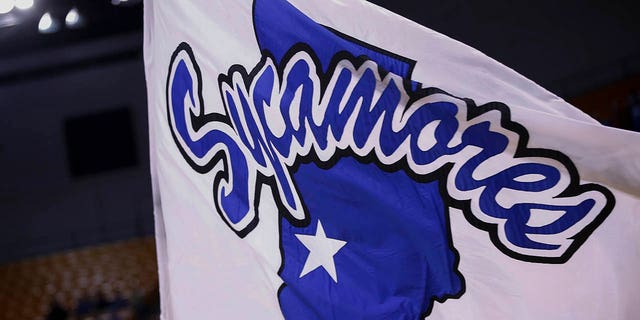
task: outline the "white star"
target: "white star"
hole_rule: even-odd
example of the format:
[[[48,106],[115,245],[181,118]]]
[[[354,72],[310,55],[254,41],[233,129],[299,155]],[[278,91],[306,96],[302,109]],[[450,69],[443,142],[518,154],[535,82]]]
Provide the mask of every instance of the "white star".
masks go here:
[[[327,238],[320,220],[318,220],[317,230],[315,235],[311,235],[295,234],[295,235],[304,246],[310,251],[302,271],[299,277],[301,278],[310,272],[321,266],[322,266],[337,284],[337,275],[333,256],[347,243],[345,241],[329,238]]]

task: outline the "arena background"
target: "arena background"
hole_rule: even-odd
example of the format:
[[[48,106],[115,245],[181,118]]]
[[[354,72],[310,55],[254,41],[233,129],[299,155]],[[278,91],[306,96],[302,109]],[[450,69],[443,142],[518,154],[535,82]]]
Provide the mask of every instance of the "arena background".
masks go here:
[[[149,173],[145,80],[142,57],[142,3],[138,0],[104,0],[82,1],[60,0],[0,0],[0,319],[62,319],[66,316],[77,319],[109,318],[113,315],[121,319],[157,317],[158,311],[152,204]],[[377,4],[478,49],[573,103],[604,124],[640,132],[640,4],[636,1],[521,1],[516,4],[508,1],[401,1],[373,0]]]

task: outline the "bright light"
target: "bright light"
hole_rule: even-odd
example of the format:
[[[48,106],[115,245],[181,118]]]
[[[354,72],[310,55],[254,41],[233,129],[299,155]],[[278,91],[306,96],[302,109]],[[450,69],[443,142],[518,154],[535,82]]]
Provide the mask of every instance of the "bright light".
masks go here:
[[[40,31],[44,31],[47,30],[52,27],[53,23],[50,13],[46,12],[41,18],[39,22],[38,27]]]
[[[15,6],[20,9],[24,10],[28,9],[32,7],[34,3],[34,0],[15,0]]]
[[[72,8],[67,14],[65,18],[66,27],[73,28],[79,25],[80,20],[80,16],[78,12],[77,8]]]
[[[58,24],[57,23],[52,17],[49,12],[46,12],[41,18],[38,24],[38,28],[41,33],[51,33],[56,32],[58,28]]]
[[[15,0],[0,0],[0,14],[2,14],[10,12],[14,7]]]

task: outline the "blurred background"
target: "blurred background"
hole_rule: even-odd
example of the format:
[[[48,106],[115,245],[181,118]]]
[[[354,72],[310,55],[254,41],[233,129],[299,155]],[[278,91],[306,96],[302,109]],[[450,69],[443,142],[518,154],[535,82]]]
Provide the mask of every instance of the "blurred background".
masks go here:
[[[157,277],[149,170],[145,80],[142,56],[142,4],[140,0],[0,0],[0,319],[156,319],[158,314]],[[372,0],[377,4],[478,49],[569,101],[606,125],[640,132],[640,2],[636,1],[501,1],[462,1]]]

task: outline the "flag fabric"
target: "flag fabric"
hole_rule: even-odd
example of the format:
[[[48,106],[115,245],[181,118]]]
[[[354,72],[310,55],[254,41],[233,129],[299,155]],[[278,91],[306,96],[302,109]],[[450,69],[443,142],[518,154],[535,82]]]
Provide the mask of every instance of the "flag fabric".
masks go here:
[[[369,3],[355,0],[281,0],[225,0],[145,1],[145,60],[149,107],[150,153],[163,319],[513,319],[637,319],[640,312],[640,158],[639,134],[605,127],[561,99],[476,50]]]

